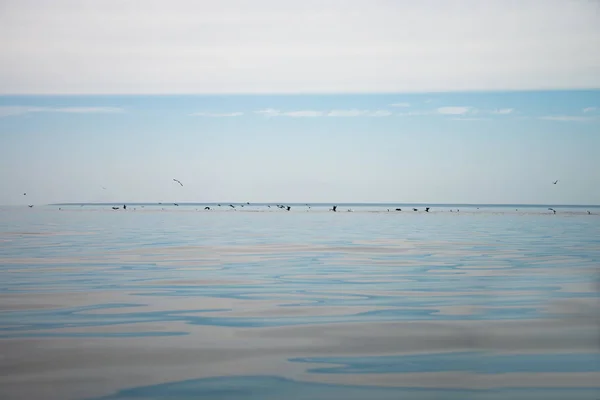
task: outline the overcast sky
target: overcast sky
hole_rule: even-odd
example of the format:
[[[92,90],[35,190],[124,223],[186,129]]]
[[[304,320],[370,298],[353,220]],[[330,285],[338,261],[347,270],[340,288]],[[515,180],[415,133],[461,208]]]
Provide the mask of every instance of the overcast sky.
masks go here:
[[[0,204],[40,203],[58,201],[331,201],[600,203],[600,50],[600,2],[587,0],[428,0],[416,1],[368,0],[127,1],[1,0],[0,13]],[[171,185],[175,176],[189,183],[183,188]],[[559,178],[560,186],[547,183]]]

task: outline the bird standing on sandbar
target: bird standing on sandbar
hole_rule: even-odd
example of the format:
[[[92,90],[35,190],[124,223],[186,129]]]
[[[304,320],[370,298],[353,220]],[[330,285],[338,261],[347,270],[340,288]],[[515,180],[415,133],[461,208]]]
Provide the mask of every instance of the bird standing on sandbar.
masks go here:
[[[337,209],[337,205],[334,205],[332,209],[333,212],[336,212]]]
[[[184,186],[179,180],[175,179],[172,180],[178,183],[182,186]]]

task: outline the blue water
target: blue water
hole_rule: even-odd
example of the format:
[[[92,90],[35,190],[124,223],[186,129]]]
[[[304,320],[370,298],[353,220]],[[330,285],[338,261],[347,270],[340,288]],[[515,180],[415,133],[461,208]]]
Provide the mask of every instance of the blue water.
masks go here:
[[[330,205],[292,205],[290,212],[266,204],[223,204],[205,212],[203,205],[129,204],[127,210],[112,210],[110,205],[60,205],[0,208],[0,398],[97,399],[435,399],[600,399],[600,208],[588,206],[516,205],[434,205],[427,214],[421,205],[339,205],[337,214],[329,211]]]

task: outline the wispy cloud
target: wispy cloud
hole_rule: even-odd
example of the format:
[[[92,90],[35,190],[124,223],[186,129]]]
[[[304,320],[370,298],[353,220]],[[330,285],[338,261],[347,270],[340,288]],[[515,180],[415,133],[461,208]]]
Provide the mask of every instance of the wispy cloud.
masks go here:
[[[545,116],[539,117],[539,119],[544,120],[556,121],[565,122],[587,122],[595,120],[597,118],[584,116],[561,115],[555,115],[557,116]]]
[[[459,117],[455,118],[452,118],[452,120],[461,121],[480,121],[489,120],[489,118],[475,117]]]
[[[437,111],[427,110],[415,110],[417,111],[412,111],[401,113],[396,114],[396,115],[401,116],[422,116],[429,115],[438,114]]]
[[[321,111],[308,110],[286,111],[281,111],[276,109],[270,108],[260,110],[254,112],[269,117],[283,116],[292,117],[317,117],[324,116],[324,113]]]
[[[585,113],[590,113],[594,112],[599,111],[599,108],[597,107],[588,107],[581,110]]]
[[[382,117],[391,116],[393,113],[387,110],[374,110],[346,109],[336,109],[329,111],[308,110],[288,111],[282,111],[275,109],[270,108],[256,111],[254,112],[269,117],[283,116],[292,117],[358,117],[362,116],[367,117]]]
[[[515,110],[512,108],[503,108],[501,109],[497,109],[490,112],[493,114],[495,114],[506,115],[514,113]]]
[[[402,103],[395,103],[389,104],[389,106],[396,107],[410,107],[410,103],[404,102],[400,102]]]
[[[110,107],[64,107],[60,108],[46,107],[20,106],[0,106],[0,117],[12,116],[43,112],[60,113],[76,113],[80,114],[91,113],[121,113],[125,111],[122,108]]]
[[[189,114],[191,116],[215,117],[234,117],[241,116],[245,113],[241,112],[220,113],[200,112]]]
[[[458,106],[453,106],[451,107],[441,107],[437,108],[437,112],[440,114],[447,115],[463,115],[473,111],[474,110],[472,107]]]

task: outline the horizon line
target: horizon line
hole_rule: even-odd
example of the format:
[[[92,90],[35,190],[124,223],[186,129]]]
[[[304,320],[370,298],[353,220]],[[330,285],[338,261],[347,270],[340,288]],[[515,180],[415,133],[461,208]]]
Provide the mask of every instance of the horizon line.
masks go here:
[[[321,92],[216,92],[172,92],[142,93],[126,92],[104,93],[88,92],[90,93],[0,93],[0,97],[19,97],[34,96],[43,97],[58,96],[67,97],[100,96],[104,97],[111,96],[177,96],[314,96],[318,95],[325,96],[348,95],[352,96],[367,95],[410,95],[421,94],[425,95],[448,94],[497,93],[495,94],[525,92],[532,93],[555,92],[566,92],[570,91],[587,92],[600,91],[600,86],[588,88],[551,88],[495,89],[474,89],[452,90],[426,91],[411,90],[407,91],[397,91],[383,92],[379,91],[367,92],[331,92],[327,91]]]
[[[231,204],[238,205],[275,205],[279,204],[300,205],[350,205],[369,206],[392,205],[408,205],[431,206],[544,206],[567,207],[571,206],[576,207],[600,207],[600,204],[568,204],[546,203],[439,203],[417,202],[261,202],[205,201],[203,202],[178,202],[178,206],[187,205]],[[40,204],[47,206],[89,205],[109,205],[122,204],[145,205],[174,205],[172,201],[155,202],[125,201],[117,201],[115,202],[78,202],[56,203]],[[1,205],[5,207],[11,205]]]

